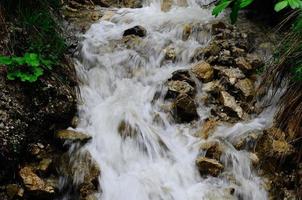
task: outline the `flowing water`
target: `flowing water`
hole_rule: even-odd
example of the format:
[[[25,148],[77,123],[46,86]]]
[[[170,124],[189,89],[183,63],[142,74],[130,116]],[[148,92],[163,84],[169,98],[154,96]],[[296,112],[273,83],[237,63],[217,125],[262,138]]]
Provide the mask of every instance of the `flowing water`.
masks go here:
[[[202,120],[209,116],[209,109],[200,103],[198,110],[200,118],[198,122],[190,124],[176,124],[165,110],[163,95],[153,99],[156,94],[165,94],[164,82],[170,77],[171,73],[179,69],[186,69],[191,66],[190,59],[196,48],[206,45],[211,39],[209,30],[206,25],[214,21],[210,8],[202,8],[198,5],[206,4],[210,1],[188,2],[187,7],[180,7],[175,4],[169,12],[161,12],[161,2],[155,0],[145,4],[142,8],[132,9],[119,9],[110,21],[100,21],[92,25],[90,29],[85,33],[77,64],[77,72],[81,82],[80,93],[82,102],[79,106],[80,123],[76,129],[88,133],[94,138],[86,147],[101,167],[102,173],[100,180],[101,192],[99,199],[108,200],[190,200],[213,199],[251,199],[258,200],[267,199],[267,195],[261,184],[260,178],[256,176],[252,169],[247,151],[238,151],[229,143],[238,137],[252,130],[261,130],[271,123],[273,111],[267,111],[254,119],[243,123],[238,123],[231,127],[220,126],[209,140],[216,140],[221,142],[225,148],[221,161],[226,166],[221,176],[217,177],[201,177],[195,165],[195,160],[199,153],[199,145],[205,141],[193,135],[198,130],[196,124],[201,124]],[[121,41],[124,30],[140,24],[147,29],[147,36],[139,41],[133,48],[127,48]],[[192,33],[191,37],[186,41],[181,40],[184,24],[201,24],[204,28]],[[122,137],[118,130],[121,122],[125,122],[135,129],[136,135],[132,137]],[[177,58],[175,62],[164,62],[164,51],[165,47],[172,47],[176,49]],[[202,85],[198,85],[199,89],[196,99],[202,95]],[[229,194],[229,188],[235,188],[235,197]]]

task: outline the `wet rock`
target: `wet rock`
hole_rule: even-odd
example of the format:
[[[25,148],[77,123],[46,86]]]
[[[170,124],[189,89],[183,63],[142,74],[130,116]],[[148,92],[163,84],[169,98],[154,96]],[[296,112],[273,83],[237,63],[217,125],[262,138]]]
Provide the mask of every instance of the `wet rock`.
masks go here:
[[[173,2],[173,0],[163,0],[161,4],[161,11],[166,12],[167,12],[171,9]]]
[[[222,76],[227,77],[227,78],[230,83],[230,84],[234,85],[237,81],[238,79],[242,79],[246,77],[245,76],[241,70],[237,68],[227,68],[221,67],[217,66],[219,67],[214,67],[216,68],[214,69],[219,71],[219,75]]]
[[[207,139],[215,130],[215,129],[217,126],[219,122],[217,120],[210,118],[211,119],[206,119],[205,122],[204,122],[201,130],[197,132],[197,136],[202,137],[200,138]]]
[[[190,36],[192,32],[192,26],[189,24],[185,24],[183,27],[182,40],[184,41],[188,40],[188,39]]]
[[[243,135],[238,138],[235,139],[232,143],[236,149],[241,150],[246,149],[244,150],[253,151],[255,149],[257,142],[257,141],[262,133],[262,131],[253,131],[249,133]]]
[[[15,199],[18,198],[22,198],[24,194],[24,189],[18,185],[16,184],[10,184],[6,186],[6,193],[8,196],[9,200]]]
[[[227,27],[228,26],[224,23],[220,21],[221,22],[219,22],[212,24],[212,32],[213,34],[217,34],[223,32]]]
[[[168,82],[168,91],[166,95],[166,98],[175,98],[180,94],[188,94],[189,96],[193,96],[195,93],[196,92],[194,87],[193,87],[188,83],[184,81],[179,81],[177,80],[175,81],[172,80]]]
[[[260,160],[259,160],[258,156],[254,153],[249,153],[249,157],[251,161],[251,162],[254,167],[258,165]]]
[[[96,162],[88,151],[81,151],[79,150],[73,154],[71,159],[68,153],[65,153],[59,160],[57,164],[59,167],[59,173],[64,176],[72,180],[78,184],[88,184],[92,183],[97,187],[99,183],[98,182],[98,178],[101,172],[100,168]],[[73,180],[74,177],[76,177],[76,180]]]
[[[203,143],[200,148],[202,151],[206,151],[205,157],[208,158],[214,159],[216,160],[220,160],[221,154],[222,156],[223,149],[222,145],[217,141],[208,141],[204,143]]]
[[[74,116],[71,121],[71,126],[72,128],[76,128],[78,126],[79,122],[80,121],[78,116]]]
[[[173,106],[173,117],[177,120],[175,121],[184,122],[190,122],[198,118],[197,109],[197,107],[195,103],[193,98],[186,94],[180,94],[176,99]]]
[[[247,116],[244,115],[246,115],[243,110],[237,103],[234,97],[229,94],[229,93],[225,91],[221,91],[220,94],[220,100],[221,102],[225,107],[229,108],[236,113],[239,118],[243,119]]]
[[[147,32],[145,28],[141,26],[135,26],[131,28],[124,31],[123,36],[134,35],[138,36],[139,37],[145,37]]]
[[[172,77],[169,80],[169,81],[174,80],[184,81],[188,83],[193,87],[195,87],[196,84],[195,83],[193,79],[192,79],[188,70],[178,70],[172,73]]]
[[[40,195],[46,198],[52,198],[55,193],[55,189],[51,186],[45,182],[45,181],[35,174],[32,168],[26,166],[20,169],[19,174],[26,189],[29,192],[34,196],[40,196]]]
[[[210,159],[202,156],[199,156],[196,160],[196,164],[198,168],[201,175],[210,175],[215,177],[219,175],[224,168],[224,167],[221,163],[214,159]]]
[[[124,120],[122,121],[121,121],[118,127],[118,131],[120,135],[124,138],[129,137],[135,137],[138,133],[139,130],[134,127],[132,127],[129,123]]]
[[[220,45],[216,42],[211,42],[208,46],[203,49],[202,52],[205,58],[209,58],[211,56],[218,56],[220,52],[222,49]]]
[[[83,133],[71,130],[61,130],[57,132],[56,131],[55,138],[57,139],[62,143],[66,142],[64,141],[73,142],[79,142],[83,144],[86,143],[92,139],[92,137]]]
[[[250,72],[253,68],[252,66],[249,62],[248,63],[244,57],[238,57],[240,58],[236,58],[235,61],[238,68],[242,70],[242,71],[246,73]]]
[[[106,11],[102,17],[101,18],[102,21],[110,21],[111,19],[115,14],[115,12],[111,11]]]
[[[245,56],[246,53],[244,49],[236,47],[237,46],[233,46],[231,50],[233,56],[236,57],[240,57]]]
[[[275,160],[281,159],[291,155],[294,153],[294,147],[285,140],[284,139],[280,139],[275,137],[269,132],[271,130],[264,131],[264,134],[258,139],[256,148],[256,152],[259,153],[260,156],[266,158],[272,158]]]
[[[234,59],[231,55],[231,52],[228,50],[222,50],[219,55],[217,62],[222,65],[230,66],[233,65],[234,61]]]
[[[168,60],[175,61],[176,57],[176,52],[175,48],[171,47],[166,47],[168,48],[164,49],[165,59]]]
[[[53,160],[49,158],[46,158],[42,159],[38,165],[37,170],[38,170],[43,173],[46,173],[49,169],[53,161],[51,161]]]
[[[193,66],[191,70],[192,72],[197,78],[203,82],[211,82],[209,81],[213,80],[214,73],[214,69],[211,66],[211,65],[205,62],[200,62]]]
[[[127,35],[129,36],[125,36],[122,38],[122,42],[125,46],[126,45],[127,48],[135,48],[137,46],[141,44],[142,40],[143,39],[135,35]]]
[[[244,79],[238,80],[236,84],[235,83],[235,87],[239,89],[243,94],[245,98],[249,99],[253,98],[253,97],[255,94],[255,88],[254,84],[250,79],[246,78]]]
[[[248,63],[250,63],[253,69],[258,69],[264,66],[264,62],[263,61],[258,55],[254,54],[247,54],[246,59]]]

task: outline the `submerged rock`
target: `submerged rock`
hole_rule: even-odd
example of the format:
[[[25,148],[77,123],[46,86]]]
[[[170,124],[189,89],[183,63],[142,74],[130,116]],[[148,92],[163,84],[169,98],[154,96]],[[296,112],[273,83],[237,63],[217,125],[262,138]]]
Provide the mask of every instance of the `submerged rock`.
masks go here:
[[[208,141],[204,143],[200,146],[200,148],[202,151],[206,151],[205,157],[208,158],[214,159],[216,160],[220,160],[221,154],[222,156],[223,149],[222,145],[217,141]]]
[[[118,131],[122,138],[130,137],[134,137],[137,136],[139,130],[138,130],[134,127],[129,124],[129,123],[124,120],[122,121],[121,121],[118,127]]]
[[[165,50],[164,48],[165,58],[167,60],[175,61],[176,57],[176,52],[175,48],[171,47],[167,47]]]
[[[211,65],[205,62],[200,62],[193,66],[191,70],[194,75],[200,80],[204,82],[209,82],[213,80],[214,73],[214,69],[211,66]]]
[[[215,177],[219,175],[224,168],[224,167],[221,163],[214,159],[207,158],[202,156],[199,156],[196,160],[196,164],[198,168],[201,175],[210,175]]]
[[[188,40],[192,32],[192,26],[189,24],[185,24],[183,27],[182,40],[184,41]]]
[[[180,122],[190,122],[198,118],[197,110],[197,106],[195,103],[193,98],[186,94],[180,94],[176,99],[173,106],[173,115],[176,120]]]
[[[138,25],[124,31],[123,36],[134,35],[135,35],[139,37],[145,37],[147,32],[145,28],[141,26]]]

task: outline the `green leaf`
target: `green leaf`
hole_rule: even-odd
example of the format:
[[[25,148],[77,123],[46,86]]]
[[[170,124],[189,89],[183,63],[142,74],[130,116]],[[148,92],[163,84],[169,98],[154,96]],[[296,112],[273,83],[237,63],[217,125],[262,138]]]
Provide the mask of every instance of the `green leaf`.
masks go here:
[[[240,9],[240,1],[236,1],[233,6],[232,9],[232,11],[230,15],[231,23],[233,24],[237,21],[238,15],[238,13]]]
[[[233,0],[221,0],[217,6],[216,5],[212,12],[212,16],[213,15],[216,17],[224,10],[229,6],[232,1]]]
[[[0,64],[5,65],[11,65],[12,63],[12,61],[10,57],[4,56],[0,56]]]
[[[12,58],[13,64],[22,65],[26,64],[25,63],[25,59],[22,57],[17,57],[13,56]]]
[[[277,13],[278,12],[282,10],[288,6],[289,5],[287,0],[284,0],[276,4],[275,5],[274,9]]]
[[[251,4],[254,0],[241,0],[240,3],[240,8],[244,8]]]
[[[296,9],[299,8],[301,4],[299,3],[301,3],[300,0],[287,0],[289,4],[292,9]]]
[[[38,67],[40,64],[40,62],[37,54],[33,53],[26,53],[24,56],[24,58],[26,62],[26,64],[30,65],[34,67]]]

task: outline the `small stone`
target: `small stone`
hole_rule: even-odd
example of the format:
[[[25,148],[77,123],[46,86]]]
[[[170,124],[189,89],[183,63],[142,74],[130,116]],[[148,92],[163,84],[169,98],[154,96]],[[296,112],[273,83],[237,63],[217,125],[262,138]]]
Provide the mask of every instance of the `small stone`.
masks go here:
[[[139,37],[145,37],[147,32],[145,28],[141,26],[135,26],[131,28],[124,31],[123,36],[134,35],[138,36]]]
[[[72,119],[71,123],[71,127],[74,128],[76,128],[78,126],[79,122],[79,117],[78,116],[74,116]]]
[[[232,55],[236,57],[246,56],[245,55],[246,53],[244,49],[233,46],[231,52],[232,50]]]
[[[96,12],[92,12],[91,14],[91,18],[94,22],[95,21],[99,20],[101,16],[100,17],[100,13]]]
[[[215,67],[215,70],[218,70],[220,75],[220,76],[224,76],[228,78],[229,81],[233,86],[237,81],[239,79],[245,78],[245,76],[240,69],[236,68],[229,68],[219,67]]]
[[[214,74],[214,70],[211,66],[211,65],[205,62],[199,62],[191,69],[193,74],[195,74],[197,78],[203,82],[209,82],[213,80]]]
[[[56,131],[55,138],[61,141],[62,142],[68,141],[71,142],[77,142],[86,143],[92,139],[92,137],[83,133],[71,130],[61,130],[57,132]]]
[[[224,168],[224,167],[221,163],[214,159],[210,159],[202,156],[199,156],[196,160],[196,164],[198,168],[201,175],[210,175],[215,177],[219,175]]]
[[[165,58],[167,60],[175,61],[176,57],[176,53],[175,48],[171,47],[169,47],[165,49],[164,48]]]
[[[248,63],[250,63],[253,69],[258,69],[264,66],[265,63],[264,63],[258,55],[254,54],[247,54],[246,59]]]
[[[226,24],[225,24],[222,22],[219,22],[212,24],[212,33],[215,34],[219,33],[226,29],[227,28]]]

